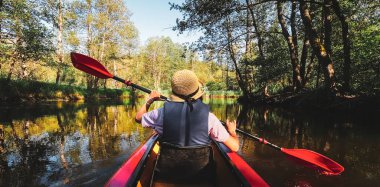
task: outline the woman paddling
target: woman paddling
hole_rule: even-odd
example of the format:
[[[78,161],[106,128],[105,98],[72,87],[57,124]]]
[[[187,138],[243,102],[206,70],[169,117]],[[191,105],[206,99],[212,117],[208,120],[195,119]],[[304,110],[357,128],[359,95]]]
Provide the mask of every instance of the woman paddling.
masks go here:
[[[227,131],[223,126],[217,117],[209,111],[209,106],[203,103],[201,99],[203,94],[202,87],[195,73],[189,70],[182,70],[174,73],[171,83],[172,91],[170,102],[165,102],[163,107],[147,112],[151,104],[155,101],[159,100],[160,94],[156,91],[152,91],[147,102],[138,112],[135,119],[145,127],[153,128],[157,133],[161,135],[160,140],[161,149],[159,159],[157,165],[157,172],[160,177],[167,178],[190,179],[198,176],[201,178],[207,175],[208,171],[212,166],[212,154],[210,150],[211,139],[222,142],[233,151],[239,150],[239,141],[235,131],[236,129],[236,122],[229,122],[227,119]]]

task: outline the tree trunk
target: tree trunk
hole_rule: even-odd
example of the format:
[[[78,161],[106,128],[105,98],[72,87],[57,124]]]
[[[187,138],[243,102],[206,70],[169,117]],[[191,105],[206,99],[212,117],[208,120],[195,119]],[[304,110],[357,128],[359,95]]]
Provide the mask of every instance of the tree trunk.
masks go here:
[[[62,40],[63,24],[63,13],[62,0],[59,0],[58,9],[59,13],[58,18],[58,36],[57,50],[58,62],[56,78],[56,84],[59,84],[60,79],[61,75],[61,69],[63,62],[63,44]]]
[[[296,34],[296,30],[295,28],[291,28],[293,36],[290,35],[287,29],[286,24],[285,18],[283,12],[283,2],[278,0],[277,5],[277,13],[279,22],[281,26],[283,36],[284,36],[287,42],[293,71],[293,76],[292,80],[293,86],[295,90],[299,90],[302,88],[300,72],[300,66],[298,60],[297,42],[297,38],[292,37],[298,35]],[[293,16],[295,16],[295,2],[293,2],[292,5],[292,16],[293,18],[291,20],[294,22],[295,18]],[[295,27],[295,23],[293,23],[292,22],[291,27]]]
[[[12,62],[11,62],[7,78],[8,83],[10,81],[12,76],[14,72],[16,61],[16,59],[18,59],[17,55],[18,56],[17,52],[13,52],[13,54],[11,56]],[[14,45],[18,46],[22,45],[19,37],[16,32],[16,36],[15,38],[16,44]]]
[[[350,71],[351,67],[350,46],[349,32],[348,23],[347,24],[346,18],[343,14],[340,6],[338,1],[336,0],[332,0],[332,6],[335,13],[339,19],[341,23],[342,31],[343,49],[344,53],[344,57],[343,76],[343,90],[345,91],[349,91],[350,89],[350,85],[351,75]]]
[[[3,154],[5,152],[5,148],[4,144],[5,146],[4,141],[5,143],[4,134],[3,125],[0,125],[0,154]],[[3,162],[0,163],[3,164]]]
[[[92,1],[88,1],[88,7],[87,24],[87,32],[88,36],[87,41],[87,47],[88,55],[91,56],[93,55],[92,46],[93,48],[92,28],[92,7],[93,9],[91,2]],[[94,76],[90,75],[88,76],[90,84],[90,85],[87,86],[87,88],[92,89],[96,89],[98,88],[98,84],[99,78],[98,78]]]
[[[0,20],[0,42],[2,42],[1,37],[2,39],[2,32],[1,34],[2,30],[2,23]],[[3,12],[3,0],[0,0],[0,12]],[[0,63],[0,70],[1,68],[1,61]]]
[[[115,60],[113,60],[113,68],[114,72],[113,70],[115,76],[116,74],[117,76],[117,66],[115,62]],[[114,85],[114,88],[117,88],[117,81],[115,80],[113,81]]]
[[[304,81],[303,84],[305,86],[309,80],[310,78],[313,65],[315,56],[313,52],[312,55],[311,55],[309,64],[307,66],[305,74],[303,81]]]
[[[293,42],[296,53],[298,53],[298,37],[296,27],[296,11],[297,5],[295,0],[292,0],[291,12],[290,23],[291,27],[292,37]],[[298,55],[297,56],[298,58]]]
[[[326,50],[326,51],[331,58],[332,56],[332,44],[331,40],[332,30],[332,24],[331,5],[331,0],[324,0],[323,12],[324,26],[324,43]]]
[[[92,8],[91,1],[88,1],[87,8],[87,18],[86,22],[87,32],[87,51],[89,56],[92,56],[92,50],[91,52],[92,44],[92,30],[91,19],[90,21],[92,14]],[[87,89],[93,89],[94,87],[94,77],[90,75],[86,75]]]
[[[88,5],[86,21],[87,37],[87,51],[89,56],[93,55],[92,54],[91,52],[92,44],[92,23],[91,25],[92,19],[92,6],[91,1],[87,1],[87,7]]]
[[[238,66],[237,61],[234,50],[232,44],[232,33],[230,29],[229,21],[228,18],[226,22],[227,38],[228,48],[231,60],[233,61],[235,69],[237,82],[243,93],[244,97],[249,98],[250,96],[248,89],[247,91],[246,83],[245,83],[241,73]]]
[[[2,42],[1,37],[2,39],[2,32],[1,34],[2,30],[2,23],[0,20],[0,42]],[[0,0],[0,12],[3,12],[3,0]],[[0,70],[1,68],[1,61],[0,63]]]
[[[269,97],[270,95],[268,90],[268,86],[266,83],[263,88],[262,96],[263,95],[265,97]]]
[[[303,44],[301,56],[300,65],[300,74],[302,81],[302,86],[304,87],[306,84],[306,64],[308,53],[309,45],[310,47],[309,41],[305,35],[304,41],[303,39]]]
[[[89,90],[93,88],[92,79],[93,81],[93,76],[91,75],[86,74],[86,84],[87,90]]]
[[[11,79],[14,69],[14,68],[16,61],[17,60],[13,59],[11,65],[10,63],[10,68],[8,74],[7,79],[8,83]]]
[[[253,10],[253,6],[250,6],[250,0],[246,0],[247,6],[249,11],[251,15],[252,21],[252,25],[255,29],[256,34],[258,41],[258,43],[259,53],[262,58],[266,58],[264,56],[263,46],[263,42],[264,43],[262,38],[261,33],[258,27]]]
[[[228,61],[226,61],[226,88],[228,91],[229,87],[228,74],[229,69],[228,66]]]
[[[101,49],[100,54],[100,62],[101,62],[106,66],[104,59],[105,45],[105,32],[103,32],[102,37]],[[106,80],[108,79],[104,79],[103,82],[103,88],[106,89]],[[98,78],[96,77],[96,79],[100,79]]]
[[[105,45],[105,32],[103,32],[102,36],[102,40],[100,52],[100,59],[99,57],[100,62],[103,62],[104,64],[103,57],[104,59]]]
[[[93,77],[93,88],[95,89],[99,88],[99,78],[94,76]]]
[[[27,70],[27,65],[25,60],[22,60],[21,67],[21,79],[25,79],[27,76],[28,75]]]
[[[335,75],[333,66],[333,62],[330,56],[327,54],[325,46],[321,43],[321,40],[313,26],[310,14],[310,11],[304,0],[300,0],[300,11],[302,20],[305,27],[306,34],[309,39],[314,53],[317,57],[318,60],[321,65],[324,74],[325,80],[325,85],[332,90],[336,91]]]
[[[154,83],[155,90],[160,90],[160,85],[162,74],[161,67],[162,65],[157,56],[155,56],[155,63],[153,64],[157,64],[154,74],[155,74]]]
[[[246,47],[245,52],[245,53],[246,59],[250,53],[250,39],[251,41],[250,29],[251,25],[250,27],[250,17],[248,11],[246,13],[246,38],[245,49]]]
[[[321,72],[321,65],[322,64],[318,63],[317,70],[317,76],[316,80],[317,78],[316,83],[316,88],[319,88],[320,72]]]
[[[161,68],[160,68],[158,73],[157,84],[157,90],[161,91],[160,85],[162,74]]]

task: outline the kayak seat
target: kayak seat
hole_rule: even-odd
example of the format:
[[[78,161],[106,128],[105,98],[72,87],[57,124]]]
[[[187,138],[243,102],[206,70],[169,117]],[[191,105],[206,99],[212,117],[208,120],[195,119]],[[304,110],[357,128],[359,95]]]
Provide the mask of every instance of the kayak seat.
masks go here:
[[[208,145],[204,146],[188,147],[178,147],[165,143],[161,143],[161,147],[155,169],[153,179],[155,181],[153,186],[163,186],[161,185],[171,186],[170,184],[177,186],[184,186],[180,184],[186,184],[186,186],[214,186],[213,181],[215,174],[215,165],[213,152],[212,147]]]

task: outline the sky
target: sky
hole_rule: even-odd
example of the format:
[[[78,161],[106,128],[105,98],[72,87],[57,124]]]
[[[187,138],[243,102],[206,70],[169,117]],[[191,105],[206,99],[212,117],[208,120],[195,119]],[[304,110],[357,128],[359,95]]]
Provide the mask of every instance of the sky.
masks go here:
[[[184,1],[172,0],[169,1],[165,0],[126,0],[126,4],[129,11],[132,13],[131,20],[137,28],[139,32],[139,36],[141,44],[144,44],[148,38],[152,37],[163,36],[169,36],[173,42],[178,43],[183,43],[196,41],[199,37],[200,33],[195,31],[188,33],[178,34],[178,31],[174,31],[170,28],[176,25],[176,18],[183,18],[180,12],[176,10],[170,10],[169,2],[174,2],[179,4]]]

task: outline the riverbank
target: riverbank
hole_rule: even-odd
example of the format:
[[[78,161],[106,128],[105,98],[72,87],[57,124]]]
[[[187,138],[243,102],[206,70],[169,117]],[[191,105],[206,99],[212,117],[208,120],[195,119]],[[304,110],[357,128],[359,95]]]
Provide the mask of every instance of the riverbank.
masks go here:
[[[130,94],[130,90],[124,89],[95,89],[90,91],[83,87],[74,86],[66,85],[57,85],[53,83],[49,83],[36,81],[14,80],[8,81],[5,79],[0,79],[0,102],[20,102],[55,101],[71,101],[86,100],[87,98],[96,99],[118,99],[129,98]]]
[[[317,90],[305,91],[297,93],[289,92],[282,93],[268,96],[255,96],[247,101],[247,99],[239,98],[239,102],[243,103],[248,102],[252,105],[263,105],[276,106],[289,107],[297,109],[315,109],[334,112],[365,112],[369,111],[374,112],[380,112],[380,94],[372,93],[374,94],[347,94],[333,93],[329,91],[322,89]]]

